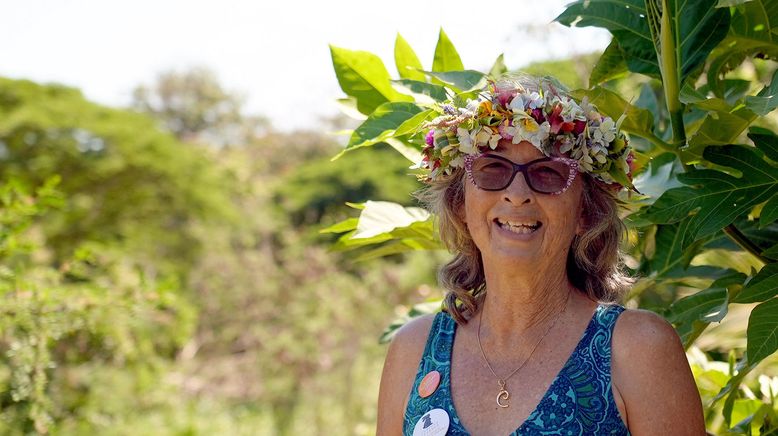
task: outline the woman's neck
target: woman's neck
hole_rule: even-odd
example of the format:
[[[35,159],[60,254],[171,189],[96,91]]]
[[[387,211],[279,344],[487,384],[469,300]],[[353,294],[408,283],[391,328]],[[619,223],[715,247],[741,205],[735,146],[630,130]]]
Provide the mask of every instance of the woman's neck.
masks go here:
[[[489,268],[486,263],[485,268],[486,294],[479,310],[482,338],[499,346],[505,346],[516,343],[516,338],[523,337],[528,333],[534,333],[536,327],[544,331],[547,325],[564,310],[568,304],[568,298],[573,299],[577,293],[567,277],[565,267],[540,269],[524,271],[513,268]]]

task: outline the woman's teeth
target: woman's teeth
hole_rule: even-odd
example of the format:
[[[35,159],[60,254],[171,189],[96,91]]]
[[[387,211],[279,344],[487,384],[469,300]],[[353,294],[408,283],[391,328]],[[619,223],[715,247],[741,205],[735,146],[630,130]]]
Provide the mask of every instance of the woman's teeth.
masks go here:
[[[528,234],[533,232],[537,230],[542,224],[539,222],[535,222],[534,224],[524,223],[517,223],[509,221],[505,221],[497,220],[497,224],[502,228],[511,232],[519,234]]]

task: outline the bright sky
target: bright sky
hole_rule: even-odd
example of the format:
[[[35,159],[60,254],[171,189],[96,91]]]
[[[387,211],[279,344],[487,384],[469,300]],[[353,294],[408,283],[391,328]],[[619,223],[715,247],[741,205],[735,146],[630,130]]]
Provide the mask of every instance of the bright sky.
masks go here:
[[[273,2],[264,0],[142,0],[126,1],[92,0],[26,0],[0,2],[2,54],[0,61],[0,75],[43,82],[59,82],[80,88],[89,99],[115,106],[128,105],[135,85],[152,82],[158,72],[204,65],[214,70],[225,88],[246,95],[248,112],[269,116],[277,128],[285,130],[315,126],[319,118],[337,113],[335,99],[343,96],[333,71],[328,44],[351,49],[371,51],[382,58],[393,77],[397,74],[393,64],[393,43],[399,31],[415,50],[426,68],[430,68],[439,29],[443,28],[458,49],[466,68],[487,70],[500,53],[504,53],[507,67],[513,69],[539,59],[562,58],[572,54],[604,49],[611,37],[603,29],[570,29],[552,22],[570,0],[523,0],[498,4],[458,0],[437,1],[411,0],[374,1],[366,0],[306,0]]]

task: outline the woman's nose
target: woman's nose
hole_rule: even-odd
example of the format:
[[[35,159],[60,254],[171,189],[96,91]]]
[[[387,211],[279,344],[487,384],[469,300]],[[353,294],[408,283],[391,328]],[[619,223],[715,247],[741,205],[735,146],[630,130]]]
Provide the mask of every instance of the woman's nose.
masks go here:
[[[509,185],[505,188],[504,195],[505,200],[516,205],[533,202],[534,200],[534,192],[529,186],[522,172],[518,172]]]

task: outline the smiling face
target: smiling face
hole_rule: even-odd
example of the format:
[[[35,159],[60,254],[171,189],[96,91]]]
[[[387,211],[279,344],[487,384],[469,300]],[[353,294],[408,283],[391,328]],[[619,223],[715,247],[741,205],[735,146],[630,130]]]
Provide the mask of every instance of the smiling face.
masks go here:
[[[580,174],[576,176],[570,188],[560,195],[540,194],[530,189],[521,173],[518,173],[510,185],[502,191],[487,191],[480,189],[467,180],[465,184],[464,219],[471,236],[482,255],[484,264],[519,261],[539,271],[538,266],[560,265],[564,268],[569,248],[575,234],[583,232],[583,220],[581,216],[581,201],[583,189],[583,179]],[[545,156],[528,141],[516,144],[503,140],[492,154],[500,155],[516,163],[523,164]]]

